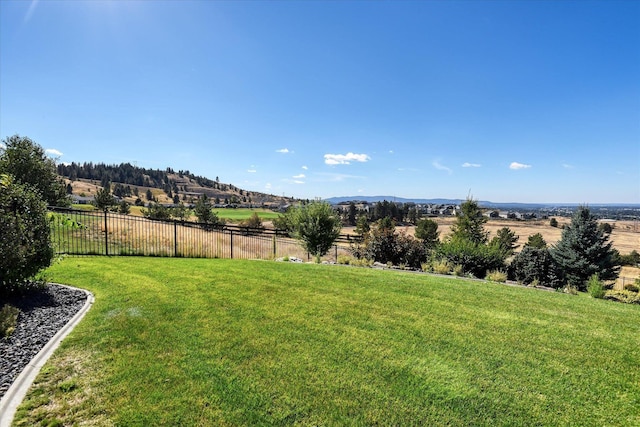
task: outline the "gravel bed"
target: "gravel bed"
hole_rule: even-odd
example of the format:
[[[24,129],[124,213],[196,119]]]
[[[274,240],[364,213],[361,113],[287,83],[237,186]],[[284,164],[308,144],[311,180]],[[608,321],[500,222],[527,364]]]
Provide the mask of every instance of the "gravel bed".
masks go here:
[[[32,359],[46,344],[84,305],[87,298],[86,292],[53,284],[48,284],[41,290],[35,291],[24,297],[0,301],[0,308],[6,303],[16,307],[20,310],[15,331],[7,338],[0,338],[0,398],[5,394],[13,382]]]

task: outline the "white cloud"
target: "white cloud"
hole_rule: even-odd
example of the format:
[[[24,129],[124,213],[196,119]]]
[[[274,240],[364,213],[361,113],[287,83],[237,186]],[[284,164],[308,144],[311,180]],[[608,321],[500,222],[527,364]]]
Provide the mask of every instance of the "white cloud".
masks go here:
[[[289,148],[284,148],[276,150],[276,152],[285,154],[291,152],[287,149]]]
[[[247,172],[250,173],[255,173],[258,171],[255,169],[248,169]]]
[[[324,154],[325,163],[329,165],[349,164],[353,161],[360,162],[366,162],[370,160],[370,157],[366,154],[358,154],[350,152],[346,154]]]
[[[394,154],[394,151],[393,150],[389,150],[389,154]]]
[[[441,164],[438,160],[434,160],[432,163],[433,167],[439,170],[442,170],[448,172],[448,174],[452,174],[453,173],[451,169]]]
[[[569,164],[564,163],[563,165],[562,163],[562,167],[566,169],[574,169],[574,166]]]
[[[466,162],[462,164],[462,167],[467,168],[468,168],[472,167],[477,168],[481,167],[481,164],[479,164]]]
[[[59,157],[63,155],[63,153],[56,149],[47,149],[45,150],[45,154],[46,154],[53,157]]]
[[[308,167],[305,165],[303,165],[302,168],[304,170],[308,170]]]
[[[298,180],[297,180],[292,181],[296,184],[303,184],[306,182]]]
[[[300,174],[292,177],[295,179],[302,179],[306,177],[304,174]]]
[[[270,190],[272,187],[271,183],[266,183],[265,188],[265,189]]]
[[[510,169],[514,170],[527,169],[532,167],[531,165],[519,163],[520,162],[512,162],[509,167]]]
[[[331,173],[319,173],[315,175],[326,177],[326,179],[322,179],[322,181],[327,182],[339,182],[343,181],[347,179],[363,179],[366,177],[361,176],[345,174]]]

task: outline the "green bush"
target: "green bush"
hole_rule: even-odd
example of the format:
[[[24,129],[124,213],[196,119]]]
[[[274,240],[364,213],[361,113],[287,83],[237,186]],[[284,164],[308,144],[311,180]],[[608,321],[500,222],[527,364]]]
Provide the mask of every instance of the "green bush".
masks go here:
[[[594,274],[590,276],[587,284],[587,288],[588,292],[593,298],[597,298],[599,299],[603,298],[605,294],[605,290],[603,282],[599,278],[598,274]]]
[[[351,251],[354,256],[359,259],[363,258],[386,264],[399,266],[402,265],[409,268],[421,268],[421,266],[427,259],[427,249],[423,242],[408,235],[403,232],[399,233],[395,231],[395,227],[389,218],[384,218],[376,223],[365,236],[363,242],[352,247]]]
[[[630,266],[636,266],[640,264],[640,254],[636,250],[632,250],[629,254],[625,255],[620,255],[619,257],[619,261],[621,265]]]
[[[492,270],[487,273],[486,280],[496,282],[500,282],[502,283],[506,282],[507,278],[507,274],[503,271],[499,270]]]
[[[504,269],[504,255],[498,247],[479,243],[475,243],[467,239],[453,239],[438,246],[436,253],[437,258],[445,259],[452,265],[460,265],[463,270],[463,274],[469,274],[475,277],[485,277],[488,270]]]
[[[540,285],[558,288],[562,286],[556,266],[547,248],[543,247],[539,248],[526,244],[522,251],[515,256],[509,267],[509,276],[513,279],[526,285],[529,285],[535,281]]]
[[[7,304],[5,304],[0,311],[0,337],[8,337],[15,329],[17,323],[17,319],[20,311],[17,308]]]
[[[29,280],[33,278],[37,273],[51,264],[54,254],[50,238],[49,222],[47,216],[46,205],[39,195],[30,186],[16,183],[7,175],[0,175],[0,241],[0,294],[4,293],[8,294],[26,290],[30,284]]]

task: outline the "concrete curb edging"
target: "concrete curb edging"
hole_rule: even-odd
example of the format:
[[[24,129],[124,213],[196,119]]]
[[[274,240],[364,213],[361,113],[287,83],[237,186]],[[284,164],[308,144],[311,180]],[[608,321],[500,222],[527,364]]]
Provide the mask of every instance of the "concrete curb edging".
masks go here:
[[[94,297],[92,293],[85,290],[65,285],[55,284],[65,287],[82,291],[86,293],[87,297],[86,301],[82,308],[52,337],[21,372],[7,391],[0,402],[0,427],[10,427],[18,407],[41,369],[57,348],[63,339],[71,332],[84,316],[91,307],[94,302]]]

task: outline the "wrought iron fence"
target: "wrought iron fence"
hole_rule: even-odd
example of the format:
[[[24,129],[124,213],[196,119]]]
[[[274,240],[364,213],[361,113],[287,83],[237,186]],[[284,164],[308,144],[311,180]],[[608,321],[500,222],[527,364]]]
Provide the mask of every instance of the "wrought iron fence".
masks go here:
[[[129,255],[171,257],[260,259],[276,259],[282,257],[295,257],[305,260],[311,260],[310,256],[295,239],[273,229],[261,229],[232,225],[215,227],[205,224],[187,221],[150,219],[108,212],[55,208],[50,208],[50,222],[52,240],[57,254],[123,256]],[[353,236],[341,235],[332,249],[322,260],[336,262],[340,255],[347,254],[351,243],[355,241]]]

